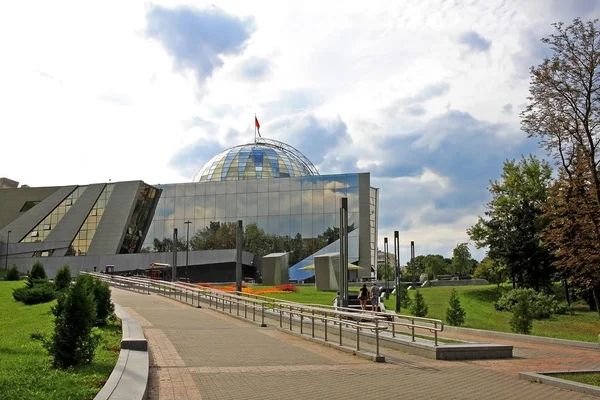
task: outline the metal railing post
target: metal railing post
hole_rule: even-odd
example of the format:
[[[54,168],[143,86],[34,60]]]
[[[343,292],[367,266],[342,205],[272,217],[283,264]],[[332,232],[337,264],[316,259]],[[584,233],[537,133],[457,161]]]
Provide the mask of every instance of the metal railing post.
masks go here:
[[[247,319],[247,300],[245,300],[244,305],[244,318]]]
[[[290,331],[294,330],[292,328],[292,313],[291,306],[289,312],[289,317]]]
[[[434,346],[438,347],[438,336],[437,325],[437,321],[434,321]]]
[[[376,336],[376,358],[378,359],[380,358],[379,345],[379,328],[378,319],[375,320]]]
[[[325,313],[324,326],[324,337],[326,343],[328,339],[328,317],[327,313]]]
[[[342,317],[340,313],[339,318],[339,345],[342,346]]]
[[[240,300],[238,297],[236,304],[237,302],[237,316],[239,316],[240,308]]]
[[[360,327],[358,324],[356,327],[356,342],[357,342],[356,346],[356,350],[359,351],[360,349]]]
[[[300,308],[300,333],[303,334],[303,312],[304,312],[302,308]]]
[[[392,316],[392,337],[396,338],[395,337],[395,316]]]
[[[261,327],[266,327],[267,325],[265,323],[265,304],[263,301],[261,309]]]
[[[414,318],[411,319],[412,327],[411,325],[412,331],[412,340],[414,343],[415,339],[415,331],[414,322]]]
[[[312,316],[311,320],[312,326],[312,336],[314,339],[315,335],[315,319],[314,314],[315,316],[314,308],[312,311]]]
[[[280,328],[282,328],[283,311],[283,310],[284,309],[280,308],[280,316],[279,320],[280,324]]]

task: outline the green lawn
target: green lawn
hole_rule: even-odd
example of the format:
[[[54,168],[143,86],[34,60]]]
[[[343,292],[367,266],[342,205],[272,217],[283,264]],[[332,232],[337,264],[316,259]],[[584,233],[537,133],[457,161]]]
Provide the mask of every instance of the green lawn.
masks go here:
[[[50,334],[53,330],[53,317],[49,311],[54,302],[26,307],[12,298],[12,289],[25,285],[21,282],[0,282],[0,398],[13,399],[93,399],[110,375],[118,357],[121,335],[120,326],[116,321],[102,330],[103,339],[97,350],[95,359],[92,364],[67,370],[56,370],[51,367],[51,359],[39,342],[30,340],[30,334],[36,332]]]
[[[510,290],[506,287],[497,288],[494,284],[484,286],[466,286],[456,287],[462,306],[466,310],[465,327],[506,332],[511,332],[509,323],[512,313],[495,310],[492,303],[500,297],[503,291]],[[585,341],[592,342],[597,342],[600,331],[600,323],[596,312],[586,311],[588,307],[576,306],[573,315],[560,315],[547,319],[534,321],[532,335]],[[428,317],[446,321],[446,311],[452,287],[429,287],[420,290],[429,309]],[[331,305],[335,296],[335,292],[321,292],[310,286],[299,286],[298,292],[273,294],[267,296],[290,301]],[[385,301],[386,309],[391,310],[395,309],[395,297],[391,296]],[[402,309],[401,314],[410,315],[410,311]],[[415,292],[410,291],[412,298]],[[356,291],[356,287],[349,290]]]
[[[575,373],[571,374],[557,374],[549,375],[555,378],[563,379],[591,385],[600,386],[600,373]]]

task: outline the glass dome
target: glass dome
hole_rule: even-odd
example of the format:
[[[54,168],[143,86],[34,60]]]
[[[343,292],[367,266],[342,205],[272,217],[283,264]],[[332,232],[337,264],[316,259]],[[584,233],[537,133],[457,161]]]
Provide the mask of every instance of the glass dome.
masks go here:
[[[259,138],[256,142],[235,146],[216,155],[203,166],[194,179],[195,182],[199,182],[272,178],[307,176],[319,175],[318,171],[310,161],[295,148],[284,143],[271,139]]]

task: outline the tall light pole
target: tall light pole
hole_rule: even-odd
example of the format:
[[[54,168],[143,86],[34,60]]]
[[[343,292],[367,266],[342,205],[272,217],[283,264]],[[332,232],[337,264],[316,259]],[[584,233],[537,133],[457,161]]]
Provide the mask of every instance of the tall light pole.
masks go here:
[[[8,230],[6,246],[5,263],[5,278],[6,280],[6,276],[8,267],[9,246],[10,236],[11,231],[9,230]]]
[[[385,262],[384,266],[385,276],[385,296],[386,300],[389,299],[390,293],[388,280],[389,278],[389,266],[388,253],[389,249],[388,242],[388,238],[384,236],[384,248]]]
[[[186,281],[189,280],[188,277],[188,271],[189,251],[189,224],[193,223],[189,220],[184,222],[187,228],[186,239],[186,256],[185,273]]]

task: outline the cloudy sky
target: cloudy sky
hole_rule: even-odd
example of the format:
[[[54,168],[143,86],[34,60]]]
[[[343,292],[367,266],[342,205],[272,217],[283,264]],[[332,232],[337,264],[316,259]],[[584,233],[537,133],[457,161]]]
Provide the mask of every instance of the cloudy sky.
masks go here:
[[[220,150],[253,139],[253,116],[257,113],[264,135],[296,146],[315,163],[321,174],[370,171],[372,186],[381,188],[380,242],[395,229],[400,230],[404,259],[410,239],[416,242],[418,254],[437,253],[449,256],[456,243],[467,240],[466,230],[485,209],[488,181],[498,177],[504,159],[539,151],[519,129],[519,113],[526,102],[529,66],[538,64],[548,51],[538,40],[552,31],[552,22],[600,17],[600,0],[522,0],[284,1],[160,2],[133,1],[70,2],[62,1],[3,2],[0,6],[0,175],[34,186],[131,180],[141,179],[151,184],[189,182],[205,161]],[[477,259],[483,252],[472,249]]]

